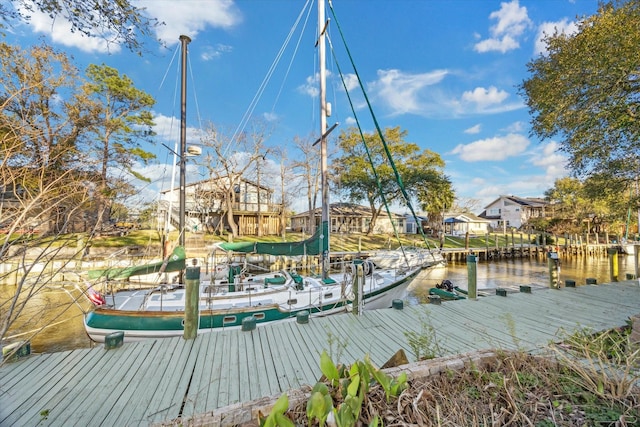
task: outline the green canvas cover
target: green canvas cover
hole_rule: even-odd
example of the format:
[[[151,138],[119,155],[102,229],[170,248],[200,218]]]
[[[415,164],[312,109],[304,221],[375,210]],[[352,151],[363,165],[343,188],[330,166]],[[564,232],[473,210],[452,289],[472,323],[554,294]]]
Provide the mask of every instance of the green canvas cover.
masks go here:
[[[222,243],[217,246],[226,251],[233,252],[278,255],[296,256],[303,255],[318,255],[328,250],[328,223],[324,222],[321,228],[318,228],[312,236],[302,241],[294,242],[275,242],[273,243],[253,242]]]
[[[126,279],[132,276],[150,274],[160,272],[173,272],[185,269],[185,264],[186,254],[183,246],[177,246],[169,257],[163,261],[159,261],[152,263],[128,267],[115,268],[96,270],[89,270],[88,275],[89,279],[97,279],[104,278],[108,280],[121,280]]]

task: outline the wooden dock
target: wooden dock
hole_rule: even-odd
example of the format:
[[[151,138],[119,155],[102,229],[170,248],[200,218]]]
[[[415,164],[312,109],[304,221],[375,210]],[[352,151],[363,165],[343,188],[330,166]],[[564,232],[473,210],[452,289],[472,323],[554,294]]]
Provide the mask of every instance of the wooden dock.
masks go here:
[[[596,331],[623,326],[630,317],[640,314],[640,287],[635,280],[603,285],[589,285],[557,290],[535,289],[530,293],[511,290],[504,296],[493,295],[472,300],[455,301],[368,312],[359,317],[349,314],[310,319],[309,324],[299,324],[294,321],[262,326],[252,331],[228,330],[204,334],[189,342],[179,338],[151,340],[125,344],[120,348],[107,350],[103,347],[29,356],[0,367],[0,426],[68,426],[72,425],[141,426],[159,424],[180,418],[184,420],[232,405],[279,394],[306,384],[314,384],[320,376],[319,356],[324,349],[336,360],[349,364],[369,354],[374,363],[381,365],[402,348],[412,361],[413,357],[405,332],[420,332],[425,325],[435,328],[437,342],[443,357],[488,348],[511,349],[533,351],[558,338],[561,329],[568,331],[588,327]],[[239,419],[219,419],[215,424],[230,425],[244,421]]]

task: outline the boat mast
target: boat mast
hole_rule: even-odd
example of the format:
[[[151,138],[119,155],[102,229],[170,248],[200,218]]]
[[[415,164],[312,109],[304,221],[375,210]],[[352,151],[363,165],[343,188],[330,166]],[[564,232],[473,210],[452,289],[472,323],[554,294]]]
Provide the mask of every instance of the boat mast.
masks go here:
[[[325,19],[324,0],[318,0],[318,26],[319,32],[318,43],[319,65],[319,87],[320,109],[321,175],[322,209],[320,242],[322,250],[320,258],[323,280],[328,277],[330,242],[329,235],[330,231],[329,222],[329,196],[328,183],[327,160],[327,143],[326,139],[327,121],[326,86],[325,42]]]
[[[192,41],[187,35],[180,35],[179,39],[181,43],[181,106],[180,141],[179,162],[180,162],[179,215],[179,245],[184,247],[185,243],[185,216],[186,194],[186,107],[186,76],[187,54],[187,45]]]

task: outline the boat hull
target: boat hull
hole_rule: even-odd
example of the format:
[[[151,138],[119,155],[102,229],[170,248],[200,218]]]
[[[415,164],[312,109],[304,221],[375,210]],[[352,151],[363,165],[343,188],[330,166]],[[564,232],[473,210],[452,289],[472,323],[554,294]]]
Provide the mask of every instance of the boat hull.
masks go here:
[[[349,291],[346,296],[340,295],[339,285],[324,287],[318,290],[301,290],[296,292],[288,291],[288,304],[263,304],[214,310],[201,308],[199,315],[198,333],[202,334],[220,330],[242,328],[244,319],[251,317],[258,327],[263,324],[296,319],[299,313],[305,312],[312,317],[324,316],[352,310],[352,296]],[[123,310],[106,307],[97,307],[84,317],[85,331],[93,341],[104,342],[106,336],[114,332],[124,332],[125,341],[131,341],[152,338],[183,336],[185,313],[183,309],[168,311]],[[419,268],[397,276],[397,280],[391,282],[386,286],[375,287],[364,285],[364,309],[370,310],[390,307],[394,299],[403,298],[409,283],[418,274]],[[382,273],[389,276],[395,275],[394,271],[387,271]]]

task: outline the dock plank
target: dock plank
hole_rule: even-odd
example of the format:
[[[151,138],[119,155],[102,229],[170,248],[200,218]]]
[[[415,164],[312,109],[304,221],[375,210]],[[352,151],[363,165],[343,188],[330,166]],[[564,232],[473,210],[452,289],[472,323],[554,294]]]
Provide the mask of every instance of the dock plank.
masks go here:
[[[350,363],[369,354],[374,364],[381,365],[401,347],[413,359],[406,331],[421,333],[422,322],[433,328],[441,357],[486,348],[536,350],[559,338],[559,334],[564,328],[569,332],[586,327],[595,331],[624,326],[628,317],[640,314],[640,287],[636,281],[625,281],[613,284],[582,286],[557,290],[533,289],[531,293],[510,292],[507,297],[489,296],[474,301],[464,300],[406,307],[402,310],[389,309],[366,312],[361,316],[343,314],[326,317],[311,317],[308,324],[298,324],[294,321],[260,326],[255,331],[227,330],[208,333],[188,342],[179,338],[151,340],[138,343],[127,343],[121,348],[107,351],[103,348],[84,349],[50,355],[35,355],[0,367],[0,425],[111,425],[144,426],[177,419],[184,400],[183,424],[187,424],[190,417],[212,411],[226,405],[281,393],[304,384],[313,385],[320,376],[319,355],[324,350],[330,351],[330,338],[336,354],[344,346],[339,362]],[[46,409],[50,409],[46,421],[39,412]]]
[[[195,363],[193,376],[190,384],[187,398],[185,400],[183,414],[194,414],[204,411],[208,404],[208,397],[211,392],[211,383],[218,383],[218,377],[219,373],[214,374],[212,371],[212,366],[215,360],[220,358],[216,356],[216,351],[223,350],[216,347],[216,341],[219,334],[211,333],[207,333],[197,337],[194,345],[198,347],[198,356]],[[217,387],[213,392],[217,392]]]
[[[102,352],[91,352],[83,351],[77,354],[76,362],[67,366],[63,366],[59,371],[54,372],[54,376],[47,382],[48,386],[45,388],[34,385],[31,389],[32,393],[26,401],[27,403],[26,407],[21,407],[19,418],[20,422],[16,423],[12,420],[6,420],[8,425],[34,425],[42,420],[43,416],[41,415],[43,411],[48,411],[47,419],[55,419],[59,413],[65,409],[67,405],[74,403],[68,398],[70,393],[77,383],[89,378],[91,379],[95,378],[95,366],[102,360],[104,356]]]

